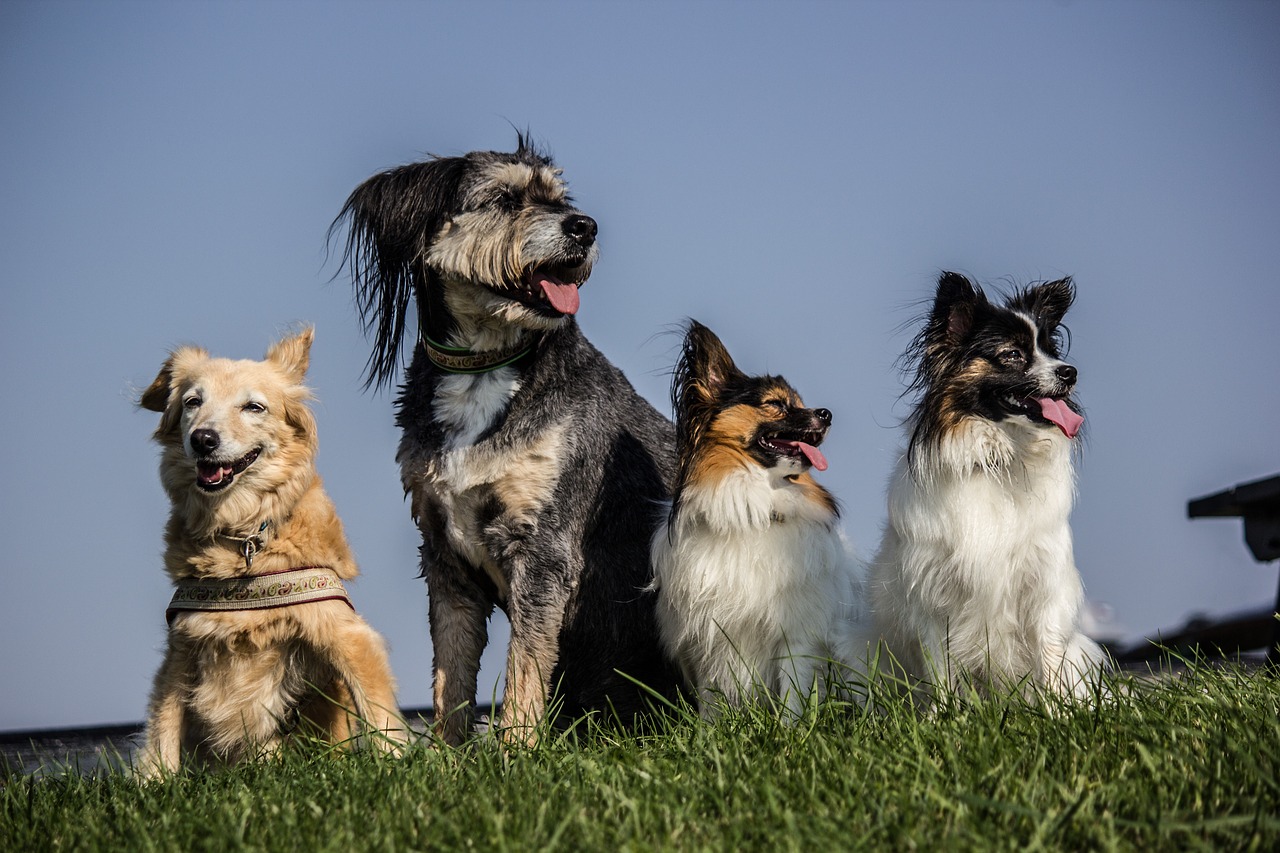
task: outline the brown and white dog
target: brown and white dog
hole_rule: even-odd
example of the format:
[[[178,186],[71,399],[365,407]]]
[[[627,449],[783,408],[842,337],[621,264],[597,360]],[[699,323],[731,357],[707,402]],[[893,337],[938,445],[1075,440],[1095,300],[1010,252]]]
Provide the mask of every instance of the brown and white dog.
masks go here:
[[[412,302],[417,306],[418,332],[398,405],[400,475],[423,539],[420,564],[428,585],[437,733],[446,743],[457,744],[472,731],[479,664],[493,607],[503,608],[511,626],[500,729],[507,740],[533,741],[554,695],[566,721],[596,710],[628,720],[647,706],[650,690],[673,694],[676,678],[660,652],[649,580],[648,543],[675,470],[672,427],[584,337],[576,322],[579,293],[597,258],[596,222],[573,206],[559,169],[521,136],[515,153],[478,152],[403,166],[373,176],[353,192],[334,225],[350,224],[346,251],[359,305],[376,345],[367,365],[370,385],[390,383],[397,375]]]
[[[845,689],[847,680],[863,672],[866,647],[862,617],[862,578],[840,530],[837,501],[810,473],[828,468],[820,447],[833,420],[830,410],[805,407],[797,391],[781,376],[750,376],[739,369],[718,337],[704,325],[691,320],[674,375],[672,392],[679,454],[679,474],[669,517],[652,538],[652,552],[662,641],[697,694],[703,716],[714,716],[721,704],[779,703],[794,719],[813,696]]]
[[[151,775],[178,770],[184,750],[201,759],[231,762],[275,751],[288,733],[303,725],[337,743],[352,742],[362,729],[375,747],[386,749],[406,740],[383,641],[353,609],[342,584],[359,573],[339,519],[315,469],[316,427],[303,383],[314,333],[308,329],[271,346],[264,361],[212,359],[204,349],[188,346],[175,350],[140,399],[140,406],[163,414],[153,438],[162,446],[160,475],[172,507],[166,530],[165,570],[177,588],[169,610],[168,645],[151,694],[140,772]]]

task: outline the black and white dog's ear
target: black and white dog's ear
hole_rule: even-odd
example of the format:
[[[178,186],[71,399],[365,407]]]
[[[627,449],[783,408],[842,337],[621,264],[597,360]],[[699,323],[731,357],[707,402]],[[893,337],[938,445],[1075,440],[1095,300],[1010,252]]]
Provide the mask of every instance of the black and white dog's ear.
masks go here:
[[[463,178],[469,165],[464,157],[434,159],[385,171],[365,181],[353,191],[329,229],[330,242],[345,224],[348,230],[341,264],[349,268],[355,288],[356,303],[367,334],[374,338],[374,348],[366,367],[366,387],[391,383],[397,372],[415,276],[426,272],[418,269],[423,252],[448,219],[459,211]]]
[[[940,274],[928,329],[928,336],[934,344],[946,342],[955,345],[964,341],[972,330],[976,311],[980,303],[985,302],[985,296],[980,288],[962,274],[946,271]]]
[[[1073,303],[1076,292],[1070,276],[1054,281],[1043,283],[1031,288],[1027,293],[1027,300],[1034,316],[1046,327],[1052,329],[1060,325],[1065,315]]]

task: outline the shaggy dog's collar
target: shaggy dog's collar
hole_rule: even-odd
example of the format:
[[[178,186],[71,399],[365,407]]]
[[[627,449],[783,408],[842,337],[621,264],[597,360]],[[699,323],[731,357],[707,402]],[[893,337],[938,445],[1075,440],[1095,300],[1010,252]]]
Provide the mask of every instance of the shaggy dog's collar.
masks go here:
[[[324,567],[306,567],[252,577],[221,579],[181,579],[177,581],[174,595],[166,611],[166,619],[171,625],[177,613],[187,611],[229,611],[271,609],[319,601],[338,600],[355,609],[342,582],[334,570]]]
[[[429,360],[439,369],[448,373],[473,374],[489,372],[515,363],[530,354],[534,348],[535,344],[524,346],[517,345],[506,349],[489,352],[475,352],[470,349],[443,345],[422,334],[421,339]]]

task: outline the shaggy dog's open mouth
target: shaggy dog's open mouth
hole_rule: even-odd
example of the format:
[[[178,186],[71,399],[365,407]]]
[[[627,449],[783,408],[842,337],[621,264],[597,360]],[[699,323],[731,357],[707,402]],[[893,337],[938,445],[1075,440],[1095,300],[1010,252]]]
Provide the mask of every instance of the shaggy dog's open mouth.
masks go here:
[[[825,431],[781,431],[761,435],[757,442],[768,453],[776,456],[800,459],[821,471],[826,470],[828,463],[818,447],[825,438]]]
[[[236,460],[225,461],[204,459],[197,459],[196,463],[197,471],[196,484],[201,490],[213,493],[229,487],[233,482],[236,476],[248,468],[259,456],[262,448],[256,448]]]
[[[576,315],[579,307],[579,290],[582,264],[571,266],[547,266],[534,269],[525,274],[514,292],[515,297],[523,304],[552,316]]]

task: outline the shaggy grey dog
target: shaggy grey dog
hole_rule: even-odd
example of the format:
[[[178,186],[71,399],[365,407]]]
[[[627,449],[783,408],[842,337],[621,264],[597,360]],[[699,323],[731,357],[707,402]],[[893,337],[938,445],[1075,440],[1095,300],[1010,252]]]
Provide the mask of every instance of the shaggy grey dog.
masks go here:
[[[460,743],[473,728],[478,667],[493,606],[502,607],[512,624],[500,729],[508,740],[530,742],[550,706],[558,705],[561,721],[602,710],[627,722],[646,707],[649,694],[636,681],[666,696],[676,688],[673,671],[658,650],[647,545],[671,485],[675,467],[673,428],[583,336],[575,319],[579,291],[598,257],[596,222],[574,207],[559,169],[521,135],[515,153],[477,152],[398,167],[375,176],[355,189],[333,226],[350,226],[344,257],[374,349],[367,366],[368,385],[389,384],[398,373],[411,302],[418,308],[418,336],[397,407],[403,435],[398,454],[403,484],[423,536],[422,571],[428,583],[436,733],[448,744]]]

